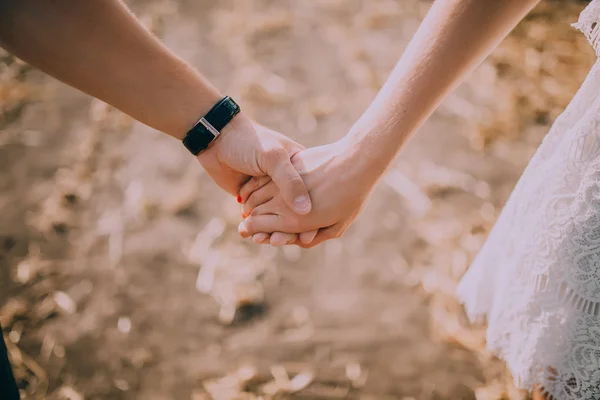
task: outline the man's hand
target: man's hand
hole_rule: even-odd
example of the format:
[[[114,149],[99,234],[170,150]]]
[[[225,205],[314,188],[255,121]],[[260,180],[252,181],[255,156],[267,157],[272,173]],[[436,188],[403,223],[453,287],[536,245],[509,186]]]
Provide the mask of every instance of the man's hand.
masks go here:
[[[291,210],[300,215],[308,214],[311,209],[310,197],[302,179],[289,160],[296,154],[305,148],[287,137],[260,125],[255,124],[242,114],[238,114],[221,132],[221,133],[209,147],[199,155],[198,159],[209,175],[221,188],[234,195],[238,195],[241,188],[251,177],[269,176],[281,192],[281,197]]]

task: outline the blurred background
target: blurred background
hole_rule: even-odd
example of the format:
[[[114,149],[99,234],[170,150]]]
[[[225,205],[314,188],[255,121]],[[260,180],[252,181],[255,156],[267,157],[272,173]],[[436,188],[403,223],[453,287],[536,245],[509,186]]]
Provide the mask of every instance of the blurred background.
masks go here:
[[[48,77],[0,50],[0,319],[24,399],[183,399],[198,400],[269,399],[527,399],[527,395],[516,390],[503,364],[485,351],[484,325],[470,326],[454,296],[455,286],[482,245],[518,177],[552,123],[569,102],[595,58],[583,35],[570,27],[587,2],[566,0],[542,2],[443,105],[412,140],[346,236],[311,250],[257,246],[238,238],[239,204],[215,186],[181,144]],[[222,91],[237,99],[252,117],[310,147],[340,139],[375,96],[432,3],[424,0],[246,0],[198,1],[134,0],[127,2],[146,25],[179,55],[206,74]]]

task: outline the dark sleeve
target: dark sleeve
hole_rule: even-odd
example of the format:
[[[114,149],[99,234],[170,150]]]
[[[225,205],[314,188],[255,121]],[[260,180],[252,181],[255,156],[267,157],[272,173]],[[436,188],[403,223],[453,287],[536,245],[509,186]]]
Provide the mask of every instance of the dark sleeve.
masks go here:
[[[6,345],[3,338],[1,325],[0,328],[0,398],[4,400],[19,400],[20,398],[19,392],[14,378],[8,356]]]

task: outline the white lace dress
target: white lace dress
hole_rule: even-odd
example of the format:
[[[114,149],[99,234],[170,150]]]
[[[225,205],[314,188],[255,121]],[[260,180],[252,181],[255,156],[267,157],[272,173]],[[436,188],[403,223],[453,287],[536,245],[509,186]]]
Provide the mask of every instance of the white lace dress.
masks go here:
[[[487,340],[489,349],[505,360],[519,387],[530,390],[536,385],[541,386],[549,398],[559,400],[600,400],[600,63],[599,59],[565,112],[558,118],[521,177],[482,250],[458,287],[458,294],[472,320],[486,318],[488,323]],[[584,32],[600,57],[600,0],[594,0],[584,11],[575,27]]]

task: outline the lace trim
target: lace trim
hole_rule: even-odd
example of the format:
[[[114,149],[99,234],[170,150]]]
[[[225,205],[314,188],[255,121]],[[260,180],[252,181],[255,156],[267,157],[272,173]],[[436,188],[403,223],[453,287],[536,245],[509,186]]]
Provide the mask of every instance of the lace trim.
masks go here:
[[[591,316],[600,316],[600,304],[598,301],[587,299],[567,284],[568,283],[562,282],[558,285],[551,285],[547,276],[545,275],[541,275],[534,278],[535,289],[540,293],[549,293],[554,295],[563,304],[569,307],[573,310],[587,314]]]
[[[595,51],[597,56],[600,57],[600,3],[595,0],[585,8],[581,14],[577,23],[572,24],[573,27],[581,31],[586,37],[591,44]]]
[[[458,287],[458,296],[471,321],[488,320],[487,341],[488,349],[504,361],[513,375],[516,386],[530,391],[537,386],[543,388],[546,398],[552,400],[600,400],[600,91],[600,57],[571,103],[555,123],[520,179],[478,256]],[[587,34],[598,55],[600,46],[600,0],[594,0],[576,26]]]

